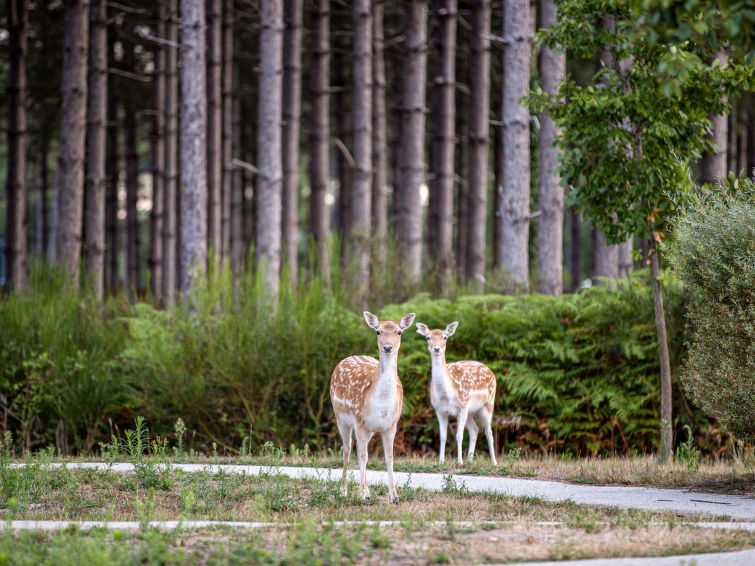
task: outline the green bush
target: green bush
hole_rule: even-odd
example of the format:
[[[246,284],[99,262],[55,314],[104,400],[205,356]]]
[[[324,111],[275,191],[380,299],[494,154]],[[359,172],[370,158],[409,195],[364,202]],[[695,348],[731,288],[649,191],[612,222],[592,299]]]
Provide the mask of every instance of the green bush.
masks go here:
[[[689,203],[674,223],[676,238],[668,250],[672,266],[687,286],[693,298],[687,316],[691,334],[688,354],[683,375],[683,384],[695,403],[727,429],[745,440],[755,441],[755,185],[752,180],[745,180],[738,191],[732,192],[720,187],[698,191],[691,195]]]

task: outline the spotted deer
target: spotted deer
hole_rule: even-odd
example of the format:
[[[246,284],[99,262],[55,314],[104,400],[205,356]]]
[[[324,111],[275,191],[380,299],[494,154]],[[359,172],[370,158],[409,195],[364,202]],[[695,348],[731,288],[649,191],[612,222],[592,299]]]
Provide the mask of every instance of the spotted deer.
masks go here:
[[[334,369],[330,384],[330,394],[343,447],[343,472],[341,494],[347,495],[347,470],[352,446],[351,437],[355,432],[360,470],[360,494],[363,499],[371,498],[366,479],[366,468],[368,457],[368,444],[374,433],[378,431],[381,435],[389,481],[388,494],[391,503],[398,503],[393,473],[393,443],[403,404],[403,389],[397,373],[397,361],[402,332],[410,327],[415,317],[414,312],[404,316],[398,321],[381,321],[372,313],[364,311],[363,315],[368,326],[376,332],[380,360],[367,356],[351,356],[341,361]]]
[[[484,429],[492,462],[496,464],[495,451],[491,427],[496,389],[496,378],[492,371],[482,363],[475,361],[462,361],[446,364],[445,353],[447,340],[455,331],[458,325],[456,321],[449,324],[445,330],[431,330],[423,323],[416,323],[417,332],[425,336],[431,356],[431,375],[430,392],[431,402],[436,412],[440,429],[440,444],[439,463],[444,463],[448,423],[449,417],[457,417],[456,439],[458,459],[458,463],[462,465],[462,445],[464,428],[468,428],[469,434],[468,460],[473,457],[478,433],[478,424]]]

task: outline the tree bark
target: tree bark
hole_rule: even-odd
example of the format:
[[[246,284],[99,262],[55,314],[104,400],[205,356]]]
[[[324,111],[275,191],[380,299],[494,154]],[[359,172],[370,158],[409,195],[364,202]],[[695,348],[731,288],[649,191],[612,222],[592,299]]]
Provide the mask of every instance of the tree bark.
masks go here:
[[[412,0],[406,3],[406,38],[403,44],[405,49],[402,77],[401,116],[401,146],[399,156],[399,183],[394,189],[397,235],[397,249],[400,261],[405,267],[409,280],[415,282],[419,280],[421,268],[422,238],[422,221],[419,194],[420,185],[425,182],[425,159],[424,152],[425,130],[425,95],[427,52],[427,0]]]
[[[78,288],[82,233],[85,140],[86,118],[88,30],[89,24],[88,14],[89,0],[65,0],[64,13],[62,88],[60,138],[57,237],[57,257],[64,265],[73,286]]]
[[[17,291],[24,291],[27,287],[27,197],[26,174],[27,150],[27,86],[26,71],[28,8],[25,0],[7,0],[8,46],[7,97],[8,102],[7,147],[7,172],[6,185],[7,195],[6,232],[7,285]]]
[[[616,279],[618,275],[619,245],[607,245],[603,232],[598,228],[593,228],[592,239],[592,267],[591,272],[592,284],[599,287],[605,283],[600,278]]]
[[[336,174],[338,182],[338,196],[336,202],[337,231],[340,242],[339,256],[341,269],[346,270],[349,254],[348,248],[351,220],[351,196],[353,172],[353,164],[347,157],[344,147],[351,146],[349,139],[351,132],[349,132],[351,116],[346,96],[348,87],[345,75],[345,69],[347,62],[345,49],[337,46],[335,50],[334,73],[334,107],[339,110],[339,118],[336,122],[335,135],[340,144],[337,144],[335,155]]]
[[[165,164],[163,239],[163,265],[162,296],[167,307],[173,305],[176,297],[178,260],[177,256],[178,192],[178,91],[179,84],[178,73],[178,52],[175,46],[178,40],[178,15],[177,0],[166,0],[165,27],[165,36],[168,41],[164,46],[165,66]]]
[[[458,281],[466,280],[466,263],[465,258],[467,246],[469,221],[468,212],[469,206],[468,189],[469,167],[468,121],[469,91],[468,86],[464,84],[463,89],[459,89],[459,94],[456,99],[457,135],[459,149],[457,153],[458,164],[456,168],[458,172],[456,183],[456,274]]]
[[[709,117],[712,121],[712,140],[719,149],[719,151],[712,153],[707,153],[703,155],[701,167],[702,182],[707,183],[713,183],[716,179],[726,177],[727,173],[727,147],[728,125],[727,114]],[[720,51],[714,56],[722,64],[728,63],[728,56],[725,51]]]
[[[655,239],[650,239],[650,246],[651,273],[654,303],[655,323],[657,331],[661,377],[661,446],[660,459],[662,463],[666,462],[673,453],[672,418],[672,398],[670,362],[661,283],[659,276],[659,261]]]
[[[537,260],[539,281],[538,292],[554,296],[562,295],[563,288],[563,190],[557,170],[558,149],[555,145],[556,136],[560,135],[560,130],[548,114],[544,112],[540,118],[539,147],[539,170],[538,207],[541,213],[537,220]],[[556,93],[558,84],[565,78],[566,53],[557,53],[544,45],[540,55],[540,80],[543,91],[552,94]],[[557,9],[552,0],[541,0],[541,27],[546,29],[557,24]]]
[[[154,69],[153,74],[152,93],[153,97],[152,104],[153,108],[151,142],[152,148],[152,205],[150,215],[150,250],[149,257],[150,279],[150,287],[153,298],[159,302],[163,287],[162,277],[163,259],[163,223],[165,168],[165,48],[163,44],[158,44],[153,47]],[[165,23],[164,19],[165,6],[162,1],[155,5],[154,14],[157,24],[157,36],[161,38],[165,37]]]
[[[206,47],[207,67],[206,83],[207,87],[207,189],[208,248],[217,267],[223,254],[222,243],[222,129],[222,23],[221,0],[206,0],[207,43]]]
[[[752,172],[748,167],[748,151],[750,129],[753,127],[750,114],[747,110],[747,103],[751,104],[755,104],[755,100],[753,100],[752,95],[744,95],[741,111],[741,127],[739,133],[738,142],[737,171],[744,171],[744,175],[751,176]]]
[[[205,19],[204,0],[181,0],[181,102],[180,125],[181,170],[180,221],[180,271],[181,289],[184,295],[194,297],[196,280],[202,270],[206,270],[207,258],[207,170],[206,166],[207,152],[207,97],[205,47]]]
[[[311,67],[310,86],[312,101],[310,133],[310,150],[309,173],[311,190],[310,194],[309,215],[310,230],[316,247],[316,271],[323,276],[328,277],[329,265],[327,239],[329,228],[329,217],[326,199],[329,174],[329,145],[330,127],[329,120],[330,48],[329,39],[330,5],[329,0],[316,0],[313,18],[312,58]]]
[[[282,66],[282,45],[283,27],[281,3],[275,0],[261,0],[260,44],[260,72],[259,76],[257,154],[259,169],[257,190],[258,195],[255,226],[256,230],[255,250],[257,263],[263,274],[266,290],[272,298],[278,295],[281,254],[281,216],[282,176],[281,134]]]
[[[372,68],[373,79],[372,86],[372,200],[371,205],[373,249],[379,270],[386,260],[387,232],[387,145],[386,122],[386,102],[385,97],[386,79],[384,47],[384,5],[382,0],[373,1]]]
[[[282,120],[282,160],[283,172],[282,195],[282,241],[291,281],[295,286],[298,279],[298,178],[301,108],[301,56],[302,34],[302,0],[284,0],[283,64]]]
[[[240,218],[234,220],[233,213],[240,213],[239,201],[236,194],[240,187],[237,181],[238,171],[233,164],[233,159],[238,156],[238,127],[236,95],[236,68],[234,60],[234,20],[235,16],[233,1],[225,1],[223,8],[223,56],[222,75],[223,85],[222,100],[223,127],[221,209],[221,236],[223,253],[229,257],[233,273],[238,273],[243,252],[235,247],[239,240]],[[236,236],[234,240],[234,227]]]
[[[512,290],[527,292],[529,287],[528,244],[530,217],[530,162],[529,139],[529,110],[518,102],[529,90],[531,44],[529,3],[523,0],[504,0],[504,61],[505,77],[503,93],[503,142],[504,190],[502,208],[499,212],[499,220],[502,224],[501,237],[496,253],[501,257],[500,263],[509,276]]]
[[[427,237],[427,249],[432,271],[436,278],[438,290],[442,294],[447,294],[452,280],[453,252],[453,226],[454,168],[456,104],[455,98],[456,80],[456,21],[458,9],[458,0],[435,0],[434,7],[437,32],[432,45],[435,51],[431,109],[430,115],[432,135],[429,166],[430,171]]]
[[[119,285],[119,253],[120,247],[118,223],[119,142],[118,129],[118,111],[119,103],[115,76],[109,73],[107,91],[106,174],[105,227],[107,271],[106,269],[107,288],[113,294]],[[108,66],[114,66],[114,34],[109,34],[108,43]]]
[[[727,175],[730,170],[736,174],[737,174],[738,143],[738,134],[737,130],[740,119],[739,114],[739,100],[732,102],[728,116],[727,135],[728,133],[727,148]]]
[[[576,291],[580,288],[582,275],[581,248],[581,218],[573,206],[569,212],[571,221],[570,223],[571,237],[570,260],[570,271],[572,283],[572,290]]]
[[[230,188],[231,199],[230,224],[231,267],[233,274],[240,274],[243,266],[246,252],[244,233],[244,184],[243,169],[234,167],[231,171]],[[237,94],[239,81],[237,64],[234,64],[234,73],[233,87],[234,95],[232,101],[233,106],[232,113],[232,156],[241,156],[241,103],[240,98]]]
[[[138,111],[135,104],[135,98],[133,96],[125,98],[123,108],[124,122],[123,126],[124,132],[126,203],[126,281],[127,287],[131,293],[139,294],[141,287],[140,265],[141,267],[139,220],[137,207],[139,187],[138,171],[137,130],[136,115]],[[126,72],[135,72],[134,43],[125,43],[123,59]]]
[[[485,278],[486,221],[488,177],[489,116],[490,98],[490,44],[491,4],[489,0],[476,0],[473,5],[472,20],[472,33],[470,71],[470,114],[468,143],[469,147],[469,219],[466,258],[466,278],[472,281],[478,291],[483,291]]]
[[[49,252],[50,234],[50,209],[48,197],[49,187],[49,162],[50,134],[49,128],[43,123],[40,134],[40,157],[39,164],[40,168],[39,172],[40,178],[39,194],[40,212],[40,223],[41,245],[39,253],[45,255]]]
[[[630,237],[618,246],[618,269],[617,274],[618,278],[624,278],[629,276],[633,270],[633,258],[632,254],[633,248],[633,238]]]
[[[370,0],[353,0],[352,13],[354,25],[353,70],[353,106],[352,110],[353,136],[353,156],[355,163],[352,179],[351,196],[351,222],[349,228],[349,239],[351,243],[351,255],[355,264],[355,282],[357,295],[365,300],[369,281],[370,239],[370,218],[372,167],[372,59],[372,26]]]

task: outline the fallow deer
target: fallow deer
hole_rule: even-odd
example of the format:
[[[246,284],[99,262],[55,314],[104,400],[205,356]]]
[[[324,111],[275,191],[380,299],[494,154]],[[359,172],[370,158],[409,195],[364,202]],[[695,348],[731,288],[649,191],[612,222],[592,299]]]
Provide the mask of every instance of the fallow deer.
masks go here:
[[[496,389],[496,379],[494,373],[485,365],[476,361],[462,361],[446,364],[445,353],[447,340],[455,331],[458,325],[456,321],[448,325],[445,330],[431,330],[423,323],[416,323],[417,332],[425,336],[431,356],[431,375],[430,392],[431,402],[436,412],[440,429],[440,444],[439,463],[444,463],[448,423],[449,417],[457,417],[456,441],[457,445],[458,463],[462,465],[462,445],[464,428],[468,428],[469,434],[468,460],[473,457],[475,448],[479,424],[485,431],[492,463],[496,464],[495,451],[491,427]]]
[[[354,431],[357,442],[357,452],[360,469],[360,494],[364,500],[371,497],[366,478],[366,468],[368,457],[368,443],[375,432],[381,434],[389,482],[388,491],[390,503],[398,503],[393,473],[393,443],[403,404],[403,389],[397,373],[397,360],[403,331],[410,327],[415,317],[414,312],[403,316],[399,322],[381,321],[372,313],[364,311],[363,315],[368,326],[376,332],[379,351],[379,360],[366,356],[351,356],[341,361],[334,369],[330,384],[330,394],[340,435],[343,442],[343,472],[341,494],[347,495],[347,471],[351,450],[351,436]]]

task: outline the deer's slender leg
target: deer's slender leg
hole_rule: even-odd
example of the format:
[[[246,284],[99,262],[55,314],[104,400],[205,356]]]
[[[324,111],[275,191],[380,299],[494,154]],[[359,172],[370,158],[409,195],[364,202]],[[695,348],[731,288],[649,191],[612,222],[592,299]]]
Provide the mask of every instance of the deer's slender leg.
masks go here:
[[[469,432],[468,460],[472,459],[474,455],[476,444],[477,437],[479,428],[475,420],[475,415],[469,415],[466,423],[466,427]]]
[[[448,426],[448,415],[441,411],[437,411],[437,416],[439,423],[440,440],[439,461],[440,465],[444,463],[445,455],[445,449],[447,436]]]
[[[462,455],[462,448],[464,429],[465,429],[468,416],[468,407],[462,407],[459,411],[457,425],[456,437],[457,447],[457,453],[458,463],[460,466],[463,462]]]
[[[344,423],[339,421],[338,426],[339,431],[343,444],[343,472],[341,490],[341,495],[345,497],[347,494],[347,480],[348,468],[352,444],[352,435],[353,427]]]
[[[357,451],[360,469],[360,494],[364,500],[369,499],[370,497],[370,493],[366,478],[366,469],[368,458],[368,444],[373,434],[357,424],[356,429]]]
[[[481,419],[481,424],[485,431],[487,439],[490,456],[493,464],[497,465],[494,442],[491,425],[493,413],[493,406],[492,403],[480,411]]]
[[[381,434],[387,471],[388,473],[388,488],[389,502],[398,504],[398,499],[393,470],[393,452],[394,442],[397,426],[397,421],[392,426],[392,427]]]

